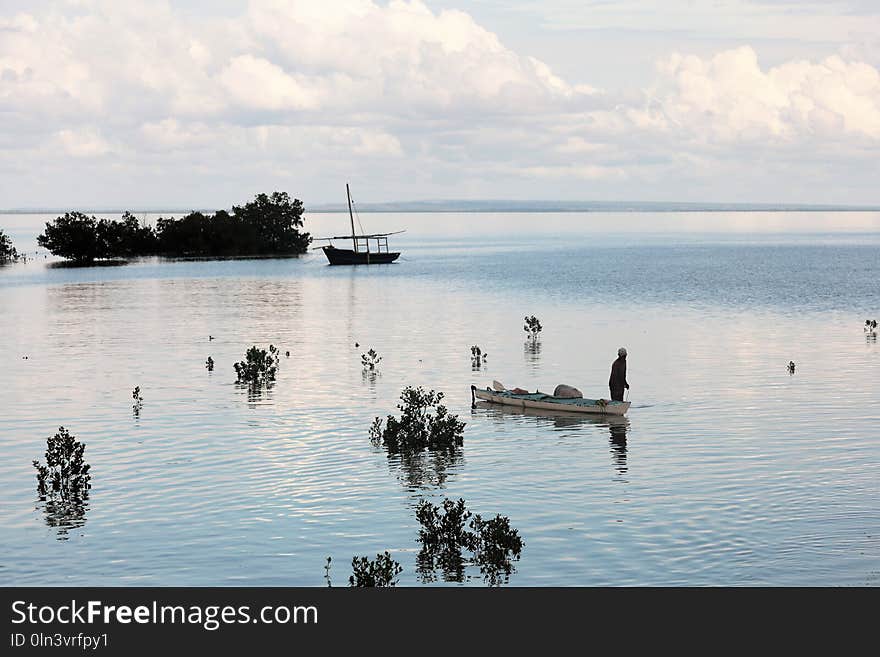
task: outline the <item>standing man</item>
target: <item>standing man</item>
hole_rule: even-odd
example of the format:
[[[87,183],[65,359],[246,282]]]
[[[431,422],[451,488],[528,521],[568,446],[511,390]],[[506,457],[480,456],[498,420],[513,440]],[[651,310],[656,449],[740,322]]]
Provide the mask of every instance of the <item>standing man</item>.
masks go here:
[[[612,363],[609,385],[612,400],[617,401],[623,401],[624,397],[624,389],[629,389],[629,385],[626,380],[626,360],[627,352],[625,348],[621,347],[618,351],[618,358]]]

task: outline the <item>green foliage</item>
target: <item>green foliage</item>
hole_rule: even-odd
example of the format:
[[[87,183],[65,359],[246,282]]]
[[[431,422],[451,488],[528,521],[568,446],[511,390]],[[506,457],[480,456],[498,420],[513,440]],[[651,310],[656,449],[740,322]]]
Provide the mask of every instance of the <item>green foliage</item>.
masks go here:
[[[125,212],[120,221],[102,219],[99,223],[99,233],[104,241],[108,258],[128,258],[155,254],[157,250],[158,240],[154,229],[148,225],[141,225],[138,219],[129,212]]]
[[[45,248],[55,255],[81,263],[93,262],[94,260],[107,257],[106,249],[99,235],[98,220],[79,212],[69,212],[51,222],[46,223],[44,231],[37,239],[39,246]]]
[[[465,530],[465,524],[472,514],[467,510],[463,498],[455,502],[447,498],[442,504],[443,514],[440,513],[441,508],[423,499],[417,508],[416,517],[421,526],[418,539],[424,547],[433,551],[451,549],[470,548],[474,542],[473,534]]]
[[[304,211],[303,203],[297,199],[291,200],[287,192],[275,192],[270,196],[258,194],[253,201],[240,206],[233,206],[232,212],[221,210],[212,215],[194,211],[180,219],[160,218],[157,222],[158,251],[163,255],[190,256],[291,255],[305,252],[311,239],[308,233],[299,231],[303,224],[302,216]]]
[[[444,396],[442,392],[426,391],[421,387],[415,388],[408,385],[401,394],[397,407],[402,413],[399,419],[389,414],[384,422],[380,418],[376,417],[369,431],[372,442],[377,444],[381,443],[392,453],[404,451],[437,451],[452,450],[463,444],[463,430],[466,424],[458,420],[458,415],[449,415],[445,406],[440,404]]]
[[[67,502],[87,497],[87,492],[90,487],[90,466],[84,462],[85,444],[79,442],[62,426],[54,436],[47,439],[47,448],[45,453],[46,465],[40,464],[36,459],[32,462],[37,471],[38,491],[40,495]]]
[[[524,330],[532,340],[536,340],[539,334],[542,330],[542,326],[539,320],[533,315],[524,317],[525,324],[523,328]]]
[[[11,239],[0,229],[0,264],[9,261],[14,261],[18,259],[18,254],[12,243]]]
[[[100,259],[123,258],[156,253],[156,235],[150,226],[141,226],[136,217],[127,212],[123,214],[121,221],[100,219],[77,212],[69,212],[51,222],[47,222],[43,233],[37,238],[38,244],[54,254],[79,263],[89,263]]]
[[[332,557],[328,556],[324,568],[325,572],[324,577],[328,587],[332,587],[332,584],[330,576],[331,565],[332,561]]]
[[[222,256],[296,254],[305,252],[311,239],[308,233],[300,231],[304,209],[300,199],[291,200],[287,192],[275,192],[270,196],[259,194],[254,201],[232,208],[232,212],[221,210],[213,214],[192,212],[181,218],[159,218],[155,229],[141,224],[129,211],[123,214],[121,220],[97,219],[78,212],[69,212],[46,224],[45,230],[38,238],[38,244],[54,254],[79,263],[90,263],[100,259],[123,258],[152,255],[213,257]]]
[[[507,578],[513,570],[512,560],[518,560],[524,544],[516,529],[510,527],[509,518],[500,515],[485,521],[478,513],[471,521],[470,525],[475,538],[472,548],[474,555],[474,560],[490,584],[499,584],[502,578]]]
[[[298,199],[291,200],[287,192],[275,192],[270,196],[261,193],[256,196],[254,200],[242,206],[233,206],[233,215],[243,224],[254,228],[257,234],[261,252],[277,254],[288,253],[301,253],[306,250],[311,240],[308,233],[300,233],[297,229],[303,226],[302,216],[304,211],[303,203]]]
[[[143,399],[141,395],[139,386],[136,386],[132,392],[132,398],[134,401],[133,407],[133,412],[136,418],[139,414],[143,406]]]
[[[254,346],[247,350],[244,360],[233,365],[237,375],[237,383],[247,384],[253,388],[259,388],[275,381],[277,369],[279,364],[280,352],[274,345],[270,345],[268,351]]]
[[[434,569],[441,568],[448,581],[462,581],[465,564],[477,565],[489,585],[497,585],[505,581],[514,570],[512,562],[519,559],[524,544],[516,529],[511,528],[508,518],[500,515],[486,521],[479,515],[472,515],[467,509],[463,498],[455,502],[444,498],[442,509],[425,500],[417,506],[416,517],[421,526],[418,540],[423,545],[417,559],[422,578],[431,579]],[[468,558],[463,557],[462,550],[472,553]]]
[[[391,558],[390,553],[386,552],[377,555],[375,560],[369,560],[365,557],[353,557],[352,561],[353,575],[348,579],[351,587],[394,587],[397,583],[396,578],[403,570],[399,563]]]
[[[363,368],[366,371],[375,371],[379,363],[382,359],[375,350],[371,348],[367,353],[361,355]]]

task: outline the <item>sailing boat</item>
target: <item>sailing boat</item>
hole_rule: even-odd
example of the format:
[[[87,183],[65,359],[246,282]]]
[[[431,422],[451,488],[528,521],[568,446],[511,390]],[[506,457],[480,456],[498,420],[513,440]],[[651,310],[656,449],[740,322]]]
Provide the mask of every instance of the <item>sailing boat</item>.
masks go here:
[[[347,239],[352,239],[353,249],[344,249],[336,248],[332,243],[321,247],[328,259],[330,265],[384,264],[391,263],[400,256],[400,252],[390,252],[388,244],[388,236],[404,232],[400,231],[389,233],[367,234],[356,235],[349,187],[347,183],[346,188],[351,225],[351,235],[325,238],[317,238],[322,240]],[[371,250],[371,241],[375,243],[375,249]]]

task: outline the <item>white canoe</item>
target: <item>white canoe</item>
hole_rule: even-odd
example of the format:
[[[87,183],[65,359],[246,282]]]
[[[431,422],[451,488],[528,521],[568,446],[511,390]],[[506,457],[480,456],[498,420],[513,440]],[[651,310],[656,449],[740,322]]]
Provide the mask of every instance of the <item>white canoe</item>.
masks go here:
[[[597,415],[622,416],[626,413],[632,402],[622,401],[595,400],[582,398],[559,398],[542,393],[516,394],[507,390],[500,391],[489,388],[481,389],[471,386],[473,397],[486,401],[521,408],[540,409],[558,411],[569,413],[584,413]]]

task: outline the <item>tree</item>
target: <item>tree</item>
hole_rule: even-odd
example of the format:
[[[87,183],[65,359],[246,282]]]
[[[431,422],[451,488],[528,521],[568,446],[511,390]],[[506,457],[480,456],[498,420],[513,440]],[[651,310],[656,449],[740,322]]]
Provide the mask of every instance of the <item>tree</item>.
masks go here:
[[[234,206],[231,213],[223,210],[210,214],[194,211],[181,218],[159,218],[155,229],[139,223],[136,217],[129,212],[124,213],[121,220],[97,219],[78,212],[70,212],[47,223],[44,233],[38,237],[38,243],[54,254],[81,263],[89,263],[102,258],[124,258],[150,255],[189,256],[291,255],[305,252],[311,239],[308,233],[299,231],[303,224],[303,203],[297,199],[291,200],[287,192],[275,192],[270,196],[259,194],[254,200],[242,206]]]
[[[309,233],[298,231],[303,225],[304,206],[299,199],[291,200],[288,193],[275,191],[270,197],[262,193],[257,195],[254,200],[242,206],[232,206],[233,213],[236,218],[255,228],[259,239],[261,253],[300,253],[305,252],[311,240]]]
[[[18,258],[18,254],[12,243],[11,239],[0,229],[0,263],[8,261],[13,261]]]
[[[99,234],[99,221],[93,216],[89,217],[79,212],[68,212],[51,222],[46,222],[45,230],[37,239],[38,244],[55,255],[81,263],[88,263],[100,258],[107,257],[106,246],[104,235]],[[101,232],[107,232],[105,227]]]

